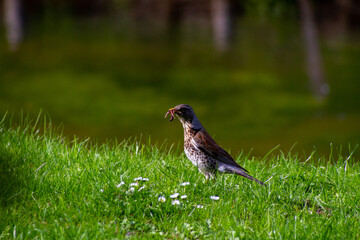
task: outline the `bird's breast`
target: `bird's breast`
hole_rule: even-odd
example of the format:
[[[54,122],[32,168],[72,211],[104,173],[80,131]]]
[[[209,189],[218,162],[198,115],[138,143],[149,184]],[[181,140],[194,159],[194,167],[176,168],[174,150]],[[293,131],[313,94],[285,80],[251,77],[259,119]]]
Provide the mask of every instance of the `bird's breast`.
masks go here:
[[[184,151],[187,157],[195,166],[199,166],[199,164],[200,162],[208,157],[204,152],[200,150],[195,146],[194,145],[192,141],[192,138],[185,138],[184,141]]]

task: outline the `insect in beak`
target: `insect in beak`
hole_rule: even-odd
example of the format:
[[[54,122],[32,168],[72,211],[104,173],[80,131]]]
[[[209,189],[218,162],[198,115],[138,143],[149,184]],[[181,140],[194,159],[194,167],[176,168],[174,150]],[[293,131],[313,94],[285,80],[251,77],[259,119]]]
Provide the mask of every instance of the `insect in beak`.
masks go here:
[[[175,120],[175,114],[174,116],[175,110],[176,109],[172,108],[170,109],[169,109],[164,118],[167,118],[167,116],[170,112],[171,117],[170,120],[171,122],[174,118]]]

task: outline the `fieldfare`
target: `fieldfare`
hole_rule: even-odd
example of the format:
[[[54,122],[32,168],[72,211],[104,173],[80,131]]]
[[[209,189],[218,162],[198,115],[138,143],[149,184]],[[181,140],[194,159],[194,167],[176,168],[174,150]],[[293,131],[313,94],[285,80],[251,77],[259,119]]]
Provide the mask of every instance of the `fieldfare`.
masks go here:
[[[199,121],[192,108],[188,105],[184,104],[180,104],[168,110],[165,116],[165,119],[169,113],[171,115],[170,122],[174,119],[176,114],[183,126],[184,132],[184,151],[188,159],[196,166],[197,166],[200,172],[205,175],[206,179],[215,178],[217,172],[224,173],[236,174],[254,181],[264,186],[264,183],[249,175],[247,170],[242,167],[223,149],[217,144],[207,132]]]

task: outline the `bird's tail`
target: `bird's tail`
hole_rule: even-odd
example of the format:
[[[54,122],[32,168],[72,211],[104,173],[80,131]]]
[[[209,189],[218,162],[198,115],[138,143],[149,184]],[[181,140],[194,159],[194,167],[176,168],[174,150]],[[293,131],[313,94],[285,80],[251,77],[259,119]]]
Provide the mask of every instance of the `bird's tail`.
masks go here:
[[[265,184],[259,180],[255,178],[248,174],[245,175],[248,175],[243,177],[245,177],[256,182],[261,185],[266,186],[266,184]]]
[[[227,166],[228,169],[227,170],[232,173],[239,175],[256,182],[261,185],[266,186],[266,184],[265,184],[259,180],[253,177],[246,172],[239,168],[231,166]]]

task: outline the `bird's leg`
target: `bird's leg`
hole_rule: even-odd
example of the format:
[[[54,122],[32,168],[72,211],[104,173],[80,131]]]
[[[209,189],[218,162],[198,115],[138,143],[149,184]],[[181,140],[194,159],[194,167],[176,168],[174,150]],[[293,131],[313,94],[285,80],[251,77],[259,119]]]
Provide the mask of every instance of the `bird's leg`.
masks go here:
[[[206,182],[210,181],[209,180],[209,175],[208,174],[204,174],[205,176]]]
[[[204,183],[209,183],[209,180],[212,178],[210,174],[206,172],[204,172],[200,170],[201,173],[205,176],[205,180]]]
[[[216,180],[216,172],[212,173],[209,174],[211,179],[212,179],[212,183],[215,184]]]
[[[216,177],[215,173],[205,172],[206,173],[202,172],[203,173],[205,177],[205,181],[203,182],[208,183],[215,183],[216,179]]]
[[[213,178],[213,182],[215,185],[216,181],[216,176],[214,176]]]

